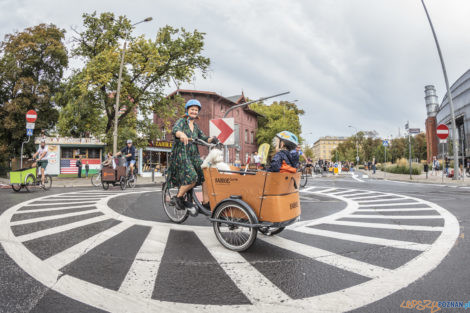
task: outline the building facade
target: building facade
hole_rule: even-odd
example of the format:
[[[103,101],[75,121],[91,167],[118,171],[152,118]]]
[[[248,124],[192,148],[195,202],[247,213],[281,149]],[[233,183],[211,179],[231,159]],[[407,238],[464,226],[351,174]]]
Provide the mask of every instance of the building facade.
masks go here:
[[[324,136],[326,137],[322,137],[315,142],[313,147],[314,155],[314,161],[324,160],[325,161],[331,161],[332,156],[331,155],[332,150],[334,150],[338,145],[338,144],[347,140],[346,137],[340,136],[341,137],[329,136]]]
[[[470,139],[470,69],[460,77],[456,81],[451,87],[452,99],[453,99],[455,119],[457,131],[458,145],[458,151],[459,159],[464,158],[470,158],[470,149],[469,145]],[[449,127],[450,131],[449,137],[446,142],[452,141],[452,132],[450,108],[447,95],[443,99],[438,109],[436,120],[437,124],[445,124]],[[446,144],[439,144],[438,155],[441,159],[447,156],[452,159],[453,155],[448,153],[449,150]]]
[[[238,108],[230,112],[227,117],[233,117],[235,124],[235,144],[228,149],[230,163],[240,160],[242,164],[246,164],[258,147],[256,143],[256,133],[258,126],[257,118],[260,115],[248,108]],[[246,102],[246,98],[243,94],[230,97],[224,97],[214,92],[209,91],[187,90],[178,89],[169,95],[170,98],[178,94],[186,101],[190,99],[196,99],[200,101],[202,108],[199,118],[196,122],[203,132],[209,136],[209,120],[214,119],[223,118],[226,111],[232,106]],[[162,138],[142,151],[142,173],[154,167],[166,168],[173,139],[171,132],[171,127],[165,126],[169,124],[155,113],[154,116],[154,121],[165,134]],[[208,151],[206,147],[198,147],[202,156],[207,155]],[[170,125],[174,124],[175,120],[170,121]]]

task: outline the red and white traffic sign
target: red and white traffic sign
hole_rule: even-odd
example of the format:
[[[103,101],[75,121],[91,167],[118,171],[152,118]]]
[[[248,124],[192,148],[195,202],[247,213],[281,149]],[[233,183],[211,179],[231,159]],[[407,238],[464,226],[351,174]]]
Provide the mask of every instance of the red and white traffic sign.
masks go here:
[[[210,120],[209,127],[210,136],[216,136],[220,142],[226,145],[231,145],[235,144],[234,135],[234,118],[225,118],[221,119],[216,119]]]
[[[449,135],[449,129],[445,124],[442,124],[438,125],[436,130],[438,138],[440,138],[442,140],[446,140]]]
[[[36,111],[32,110],[29,110],[26,114],[26,121],[30,123],[34,123],[35,122],[37,118],[37,114]]]

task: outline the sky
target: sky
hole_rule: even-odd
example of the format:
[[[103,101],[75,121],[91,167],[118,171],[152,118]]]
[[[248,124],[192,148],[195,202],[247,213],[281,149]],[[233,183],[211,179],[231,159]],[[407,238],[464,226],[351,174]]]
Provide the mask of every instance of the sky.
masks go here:
[[[192,83],[181,85],[180,88],[213,91],[227,97],[243,92],[252,99],[287,91],[291,93],[275,100],[298,100],[296,104],[306,112],[301,118],[302,136],[310,145],[321,136],[352,136],[355,131],[349,125],[365,131],[375,130],[383,137],[397,137],[399,129],[403,135],[405,121],[410,120],[410,127],[423,129],[426,116],[423,86],[431,84],[436,86],[440,102],[446,91],[442,71],[430,28],[420,0],[318,0],[311,1],[279,0],[170,0],[147,1],[97,0],[0,0],[0,39],[9,33],[42,23],[53,23],[67,31],[66,40],[70,45],[73,27],[81,28],[81,13],[110,11],[118,15],[125,15],[135,22],[151,15],[153,21],[137,25],[133,34],[154,38],[159,28],[165,25],[206,32],[204,54],[211,59],[210,74],[205,80],[199,74]],[[427,0],[426,3],[440,42],[451,84],[470,67],[470,39],[470,0]]]

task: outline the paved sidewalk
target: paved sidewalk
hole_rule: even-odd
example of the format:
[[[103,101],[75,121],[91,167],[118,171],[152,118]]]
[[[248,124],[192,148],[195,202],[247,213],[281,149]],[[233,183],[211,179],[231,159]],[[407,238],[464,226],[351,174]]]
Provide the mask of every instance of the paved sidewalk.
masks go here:
[[[377,170],[375,174],[372,173],[372,171],[360,170],[363,174],[368,175],[369,178],[374,179],[379,179],[400,181],[415,182],[423,183],[440,184],[452,185],[465,186],[470,186],[470,177],[466,177],[462,180],[463,179],[456,180],[452,180],[452,178],[442,177],[442,171],[439,171],[436,176],[431,175],[431,172],[428,173],[428,178],[426,178],[426,172],[419,175],[412,175],[411,181],[409,174],[394,174]]]
[[[53,188],[58,187],[92,187],[91,181],[91,177],[87,178],[65,178],[53,177]],[[141,186],[146,186],[144,185],[152,186],[157,184],[160,185],[164,182],[164,178],[160,176],[161,177],[155,177],[155,181],[153,183],[151,177],[142,177],[138,176],[137,183],[136,185]],[[5,178],[0,178],[0,188],[10,188],[9,179]]]

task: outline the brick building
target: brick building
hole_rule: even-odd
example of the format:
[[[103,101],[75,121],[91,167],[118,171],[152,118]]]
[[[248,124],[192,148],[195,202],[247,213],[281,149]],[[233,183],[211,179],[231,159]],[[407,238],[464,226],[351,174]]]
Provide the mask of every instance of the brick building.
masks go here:
[[[258,125],[257,118],[260,115],[248,108],[239,108],[230,112],[227,117],[233,117],[235,122],[235,145],[229,148],[229,162],[234,163],[236,159],[240,160],[242,164],[246,164],[247,161],[258,148],[255,137]],[[214,92],[209,91],[187,90],[178,89],[167,96],[172,97],[177,94],[186,100],[195,99],[200,101],[202,108],[199,118],[196,122],[205,134],[209,136],[209,122],[211,119],[222,118],[229,107],[246,102],[244,94],[228,97],[224,97]],[[169,151],[171,151],[171,145],[162,148],[160,142],[152,144],[157,147],[150,147],[144,150],[159,152],[151,160],[156,161],[151,163],[161,163],[163,167],[167,159]],[[162,141],[170,143],[173,139],[170,128],[166,130],[164,121],[154,113],[154,123],[160,125],[161,129],[165,131],[165,135]],[[199,147],[202,156],[207,155],[207,149],[204,147]],[[144,152],[144,161],[149,160],[149,156]],[[175,123],[172,120],[171,124]]]

